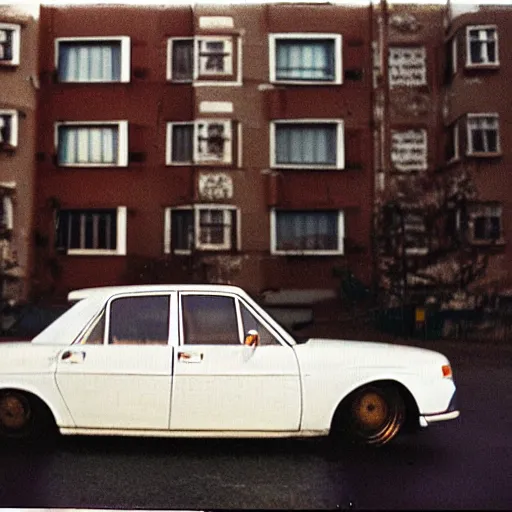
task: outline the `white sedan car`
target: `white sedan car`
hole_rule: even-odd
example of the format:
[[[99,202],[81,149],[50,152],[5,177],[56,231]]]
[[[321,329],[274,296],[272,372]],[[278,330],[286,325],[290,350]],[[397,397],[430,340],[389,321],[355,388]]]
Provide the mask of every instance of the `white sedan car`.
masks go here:
[[[102,435],[216,437],[292,437],[332,435],[336,439],[381,446],[393,439],[404,426],[425,427],[431,423],[455,418],[460,414],[455,405],[455,386],[449,361],[440,353],[411,347],[355,341],[315,339],[299,343],[238,287],[207,285],[150,285],[144,286],[93,288],[70,292],[69,299],[76,303],[29,343],[0,343],[0,437],[12,442],[42,440],[48,433]]]

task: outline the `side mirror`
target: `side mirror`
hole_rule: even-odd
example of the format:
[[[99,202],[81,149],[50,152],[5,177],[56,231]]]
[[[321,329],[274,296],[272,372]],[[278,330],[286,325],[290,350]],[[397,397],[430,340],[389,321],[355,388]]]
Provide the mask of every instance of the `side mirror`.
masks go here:
[[[255,347],[259,345],[260,338],[259,333],[255,330],[251,330],[247,332],[247,333],[244,340],[244,345],[249,346]]]

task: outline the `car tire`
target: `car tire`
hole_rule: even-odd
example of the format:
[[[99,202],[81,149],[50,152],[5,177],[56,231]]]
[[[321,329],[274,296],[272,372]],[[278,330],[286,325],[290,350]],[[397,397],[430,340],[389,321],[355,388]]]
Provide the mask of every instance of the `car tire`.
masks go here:
[[[16,390],[4,390],[0,392],[0,439],[7,443],[15,446],[26,445],[45,447],[50,446],[56,433],[56,426],[54,418],[47,406],[35,396]]]
[[[359,389],[353,393],[344,401],[336,414],[333,428],[335,436],[340,440],[354,444],[372,446],[381,446],[388,443],[397,436],[405,422],[406,412],[405,404],[397,388],[391,385],[370,385]]]

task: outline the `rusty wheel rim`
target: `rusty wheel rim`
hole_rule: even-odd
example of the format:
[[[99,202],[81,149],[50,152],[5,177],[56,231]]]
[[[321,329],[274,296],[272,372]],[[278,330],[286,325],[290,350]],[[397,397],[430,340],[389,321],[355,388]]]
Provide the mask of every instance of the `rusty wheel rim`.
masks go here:
[[[17,431],[21,430],[27,426],[31,415],[30,412],[30,407],[27,400],[20,395],[9,393],[0,397],[0,424],[4,429],[12,431]]]
[[[389,409],[386,400],[379,393],[371,391],[366,393],[355,403],[353,411],[356,419],[359,424],[363,429],[372,431],[377,430],[384,426],[389,417]]]

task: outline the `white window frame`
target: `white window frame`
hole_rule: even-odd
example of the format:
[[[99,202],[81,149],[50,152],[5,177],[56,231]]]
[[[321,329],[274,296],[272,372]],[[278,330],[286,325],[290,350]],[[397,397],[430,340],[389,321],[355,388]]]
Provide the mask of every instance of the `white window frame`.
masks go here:
[[[116,208],[117,212],[116,220],[117,226],[116,225],[117,230],[116,249],[67,249],[66,254],[70,256],[78,255],[97,256],[113,256],[111,255],[124,256],[127,252],[127,206],[120,206]],[[87,214],[88,209],[86,208],[75,208]]]
[[[270,122],[269,132],[270,138],[270,167],[278,169],[294,169],[335,170],[341,170],[345,168],[344,128],[344,119],[287,119],[285,120],[274,120]],[[312,164],[284,164],[276,162],[276,124],[289,124],[293,125],[308,124],[331,124],[336,125],[336,164],[332,165]]]
[[[18,145],[19,116],[18,111],[11,109],[0,109],[0,115],[5,116],[10,116],[11,120],[10,133],[10,137],[8,141],[1,141],[4,143],[9,145],[13,147],[17,147]]]
[[[202,85],[213,85],[217,86],[234,85],[241,85],[242,61],[242,42],[240,37],[221,35],[209,35],[207,36],[185,37],[172,37],[167,40],[167,62],[166,77],[168,81],[179,83],[192,83],[197,86]],[[220,41],[229,46],[230,54],[225,71],[221,72],[202,70],[200,60],[198,49],[202,41]],[[172,72],[172,67],[173,45],[174,41],[192,41],[193,62],[192,77],[189,79],[174,79]],[[215,81],[215,77],[224,78],[233,76],[233,80],[223,80]],[[236,60],[235,57],[235,51],[237,51]]]
[[[322,85],[343,84],[343,78],[342,43],[342,35],[331,33],[276,33],[268,35],[269,51],[269,78],[271,83],[280,83],[304,85]],[[316,40],[325,39],[332,39],[334,43],[334,80],[285,80],[277,79],[276,68],[276,50],[278,41],[286,39],[302,39],[305,41],[316,39]]]
[[[188,122],[168,122],[166,133],[166,165],[173,166],[179,166],[196,164],[201,165],[229,165],[234,162],[233,145],[233,139],[235,132],[233,125],[233,120],[229,119],[198,119]],[[200,153],[199,148],[198,139],[200,135],[200,125],[204,125],[208,126],[210,124],[222,124],[224,127],[224,133],[229,135],[225,138],[224,151],[222,159],[209,157]],[[173,126],[193,125],[193,137],[192,146],[193,150],[192,161],[182,162],[174,162],[172,159],[172,132]]]
[[[270,214],[270,240],[271,244],[270,251],[272,255],[288,255],[311,256],[321,256],[344,255],[345,223],[345,215],[343,210],[337,210],[338,219],[337,220],[338,232],[337,249],[333,250],[277,250],[277,235],[276,231],[277,225],[277,215],[278,211],[286,212],[287,210],[272,208]],[[294,211],[301,213],[306,212],[307,210],[298,209]]]
[[[59,60],[60,42],[66,42],[77,43],[84,42],[92,43],[96,42],[99,43],[112,41],[121,43],[121,60],[120,65],[121,73],[119,81],[106,81],[100,80],[78,81],[62,81],[61,83],[130,83],[131,67],[131,45],[129,36],[92,36],[90,37],[63,37],[55,39],[55,69],[58,70]]]
[[[221,36],[202,36],[196,38],[195,44],[197,47],[197,56],[198,76],[231,76],[233,73],[233,43],[231,37]],[[224,46],[224,52],[230,54],[224,58],[224,64],[225,68],[224,71],[211,71],[206,69],[201,54],[205,49],[201,50],[202,45],[209,42],[222,42]],[[215,51],[210,53],[215,54]]]
[[[0,30],[7,30],[13,32],[12,37],[11,49],[12,53],[12,58],[9,60],[0,60],[0,66],[18,66],[20,63],[21,32],[21,26],[17,24],[5,23],[0,23]]]
[[[490,67],[496,67],[500,65],[499,58],[499,50],[498,31],[496,25],[470,25],[466,27],[466,68]],[[470,32],[477,30],[488,30],[490,29],[494,29],[495,39],[495,43],[496,61],[489,61],[487,54],[485,62],[472,62],[471,57],[471,47]],[[485,46],[485,53],[487,53],[487,46]]]
[[[128,120],[119,120],[115,121],[68,121],[55,123],[54,132],[54,145],[57,156],[59,149],[59,127],[76,127],[99,126],[105,126],[118,125],[118,147],[117,162],[112,164],[108,163],[64,163],[58,162],[58,167],[82,167],[86,168],[107,167],[124,167],[128,166]]]
[[[218,251],[241,250],[240,239],[241,241],[241,233],[240,210],[236,206],[221,204],[212,204],[202,203],[198,204],[173,207],[166,207],[164,213],[164,254],[189,255],[195,250],[200,251]],[[232,247],[231,242],[233,235],[233,224],[224,223],[224,238],[225,242],[222,244],[215,244],[201,243],[200,238],[200,214],[202,210],[220,210],[224,211],[224,219],[229,221],[229,217],[233,211],[236,217],[236,247]],[[193,212],[194,232],[194,247],[190,250],[178,249],[173,251],[171,242],[172,238],[172,211],[187,210]]]
[[[466,117],[466,127],[467,141],[466,156],[493,156],[501,154],[500,131],[499,114],[495,113],[468,113]],[[496,122],[497,139],[496,144],[496,151],[474,151],[472,144],[472,139],[471,137],[472,129],[470,121],[472,119],[476,119],[478,118],[493,118]]]

